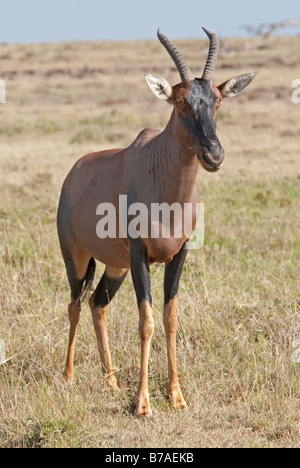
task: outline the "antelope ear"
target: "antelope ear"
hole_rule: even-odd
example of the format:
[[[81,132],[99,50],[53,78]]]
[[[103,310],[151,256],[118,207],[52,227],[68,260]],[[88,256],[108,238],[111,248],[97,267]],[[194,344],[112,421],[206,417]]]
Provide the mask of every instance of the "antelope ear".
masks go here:
[[[225,82],[218,86],[218,88],[223,98],[232,97],[238,95],[245,88],[249,85],[256,75],[256,73],[248,73],[250,74],[246,74],[234,77]]]
[[[144,76],[150,88],[155,95],[160,99],[170,101],[172,97],[173,91],[171,86],[168,82],[168,81],[163,78],[157,78],[149,74]]]

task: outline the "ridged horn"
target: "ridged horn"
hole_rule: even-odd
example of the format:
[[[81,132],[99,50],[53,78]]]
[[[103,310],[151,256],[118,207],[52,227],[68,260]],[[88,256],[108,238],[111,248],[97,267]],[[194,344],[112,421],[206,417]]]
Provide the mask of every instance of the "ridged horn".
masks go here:
[[[204,31],[207,35],[209,39],[210,43],[208,56],[206,64],[203,72],[202,79],[204,79],[210,81],[214,79],[216,62],[219,50],[219,41],[217,36],[204,28],[203,29]]]
[[[169,38],[160,32],[160,29],[158,29],[157,34],[158,38],[161,43],[165,48],[171,57],[174,62],[179,73],[182,81],[190,81],[194,80],[194,76],[181,54]]]

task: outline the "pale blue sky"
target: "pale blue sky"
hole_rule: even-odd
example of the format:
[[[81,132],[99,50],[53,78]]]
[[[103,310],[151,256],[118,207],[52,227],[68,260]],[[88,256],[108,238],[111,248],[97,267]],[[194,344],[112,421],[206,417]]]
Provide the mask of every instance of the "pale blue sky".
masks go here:
[[[300,5],[299,0],[221,0],[115,0],[0,0],[0,42],[49,42],[76,40],[125,40],[154,38],[158,26],[166,34],[173,38],[195,38],[204,36],[201,27],[203,26],[225,37],[247,35],[240,25],[247,24],[256,25],[290,19],[300,18]],[[300,34],[300,27],[283,30],[283,33]]]

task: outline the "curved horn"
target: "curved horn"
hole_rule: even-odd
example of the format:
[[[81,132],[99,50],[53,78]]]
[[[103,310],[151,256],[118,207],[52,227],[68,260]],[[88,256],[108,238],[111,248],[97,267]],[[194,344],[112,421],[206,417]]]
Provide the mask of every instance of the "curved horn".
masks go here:
[[[207,61],[203,72],[202,79],[204,79],[210,81],[214,79],[216,62],[219,50],[219,41],[216,35],[217,34],[212,33],[204,28],[203,29],[204,31],[207,35],[210,41],[210,45],[209,50]]]
[[[181,77],[182,81],[190,81],[194,80],[194,77],[190,69],[186,63],[182,56],[170,39],[166,36],[161,33],[159,28],[157,34],[159,40],[165,48],[171,57],[174,62],[179,73]]]

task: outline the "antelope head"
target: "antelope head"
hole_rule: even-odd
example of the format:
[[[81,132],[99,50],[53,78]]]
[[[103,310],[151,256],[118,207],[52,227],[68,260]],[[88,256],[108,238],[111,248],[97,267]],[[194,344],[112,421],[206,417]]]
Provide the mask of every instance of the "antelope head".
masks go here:
[[[254,79],[255,72],[234,77],[218,86],[214,84],[215,69],[219,48],[219,42],[216,35],[203,28],[210,41],[209,52],[201,79],[195,77],[180,53],[170,39],[165,36],[158,30],[158,38],[169,54],[174,62],[182,80],[180,84],[172,87],[165,78],[157,78],[151,75],[144,76],[151,89],[158,98],[165,100],[177,109],[180,120],[188,131],[189,137],[189,146],[192,152],[196,154],[204,169],[213,172],[218,170],[221,166],[225,157],[225,153],[217,136],[216,131],[217,113],[223,98],[236,96]]]

